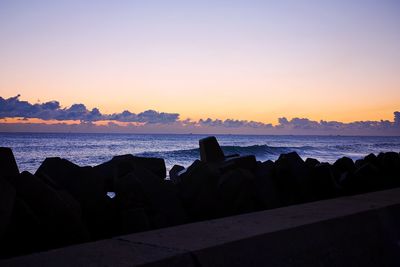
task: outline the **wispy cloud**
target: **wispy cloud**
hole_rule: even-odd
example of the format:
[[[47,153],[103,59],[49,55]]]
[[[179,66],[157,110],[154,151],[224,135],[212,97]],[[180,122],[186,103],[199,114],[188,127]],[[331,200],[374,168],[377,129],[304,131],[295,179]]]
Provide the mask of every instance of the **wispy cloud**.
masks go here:
[[[335,121],[314,121],[307,118],[296,118],[288,119],[284,117],[279,118],[277,125],[253,121],[230,119],[223,120],[207,118],[196,121],[188,119],[180,119],[179,113],[168,113],[151,110],[138,113],[133,113],[127,110],[120,113],[108,114],[101,113],[98,108],[89,109],[83,104],[74,104],[69,107],[62,107],[58,101],[53,101],[35,104],[20,100],[18,95],[7,99],[0,97],[0,119],[11,118],[20,118],[27,119],[28,123],[17,122],[12,125],[3,121],[0,125],[0,130],[48,130],[63,131],[67,130],[86,131],[142,132],[165,132],[222,133],[276,134],[350,134],[373,135],[400,135],[400,111],[394,111],[394,121],[385,120],[375,121],[358,121],[347,123]],[[30,123],[28,119],[39,119],[45,121],[58,121],[60,122],[49,126],[42,123]],[[69,125],[64,121],[80,121],[80,124]],[[106,124],[95,124],[100,121],[106,121]]]

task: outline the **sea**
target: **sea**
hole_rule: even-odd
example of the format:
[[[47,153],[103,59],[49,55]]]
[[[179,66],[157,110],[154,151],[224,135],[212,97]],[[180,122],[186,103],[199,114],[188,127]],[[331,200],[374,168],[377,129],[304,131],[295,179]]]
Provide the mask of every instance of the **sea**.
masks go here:
[[[146,157],[159,157],[164,158],[168,170],[176,164],[188,167],[192,162],[200,157],[198,146],[199,139],[206,137],[208,135],[186,134],[124,134],[108,133],[104,134],[98,133],[0,133],[0,147],[12,147],[20,171],[29,171],[34,173],[46,157],[59,157],[67,159],[81,166],[94,166],[109,160],[115,155],[131,154]],[[225,154],[255,155],[257,159],[261,161],[278,159],[280,154],[295,151],[304,159],[310,157],[315,158],[323,162],[333,163],[336,159],[345,156],[356,160],[370,153],[375,153],[391,151],[400,152],[400,136],[395,137],[369,136],[326,136],[266,135],[215,135],[223,149]]]

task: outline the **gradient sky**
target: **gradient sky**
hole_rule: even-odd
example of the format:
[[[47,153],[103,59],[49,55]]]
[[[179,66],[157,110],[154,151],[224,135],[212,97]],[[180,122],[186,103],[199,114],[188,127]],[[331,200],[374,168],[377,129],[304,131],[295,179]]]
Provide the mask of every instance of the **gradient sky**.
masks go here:
[[[36,1],[0,0],[0,96],[7,98],[21,93],[23,99],[32,103],[58,100],[65,106],[83,102],[88,108],[98,107],[103,113],[109,114],[126,110],[138,113],[148,109],[179,113],[182,119],[189,118],[194,119],[207,118],[251,120],[276,124],[279,117],[304,117],[315,120],[335,120],[345,122],[360,120],[393,120],[393,112],[400,109],[400,1],[394,0],[325,1],[321,0],[265,1],[155,1],[151,0],[135,1]]]

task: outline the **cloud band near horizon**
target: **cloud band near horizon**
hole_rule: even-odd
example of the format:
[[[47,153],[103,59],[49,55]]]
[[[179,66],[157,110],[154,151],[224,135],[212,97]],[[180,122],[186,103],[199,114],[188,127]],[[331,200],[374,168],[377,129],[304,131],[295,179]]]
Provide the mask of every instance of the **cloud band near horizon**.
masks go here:
[[[153,128],[158,125],[164,127],[168,125],[177,129],[186,128],[191,128],[195,129],[200,127],[210,129],[226,129],[228,133],[230,129],[239,129],[243,128],[261,130],[289,133],[293,133],[304,132],[309,133],[320,132],[336,134],[349,131],[364,134],[369,132],[380,133],[400,134],[400,111],[394,111],[394,121],[385,120],[375,121],[359,121],[347,123],[335,121],[315,121],[305,118],[293,118],[290,120],[284,117],[279,118],[277,125],[255,121],[228,119],[224,120],[207,118],[196,121],[188,119],[181,119],[179,113],[169,113],[152,110],[148,110],[138,113],[133,113],[127,110],[120,113],[104,114],[97,108],[90,110],[83,104],[74,104],[69,107],[62,107],[58,101],[51,101],[43,103],[32,104],[27,101],[20,100],[20,94],[6,99],[0,96],[0,119],[11,118],[38,119],[44,120],[69,121],[79,121],[83,124],[92,123],[100,121],[108,121],[110,126],[116,122],[125,123],[131,127],[143,127],[145,126]]]

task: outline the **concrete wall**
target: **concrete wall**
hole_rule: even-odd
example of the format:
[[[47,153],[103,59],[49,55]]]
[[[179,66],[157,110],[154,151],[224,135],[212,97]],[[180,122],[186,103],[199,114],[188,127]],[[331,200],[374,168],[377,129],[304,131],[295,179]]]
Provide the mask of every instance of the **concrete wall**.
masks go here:
[[[208,221],[123,236],[91,243],[84,244],[16,258],[0,262],[0,266],[400,266],[400,189],[390,190],[305,204]]]

